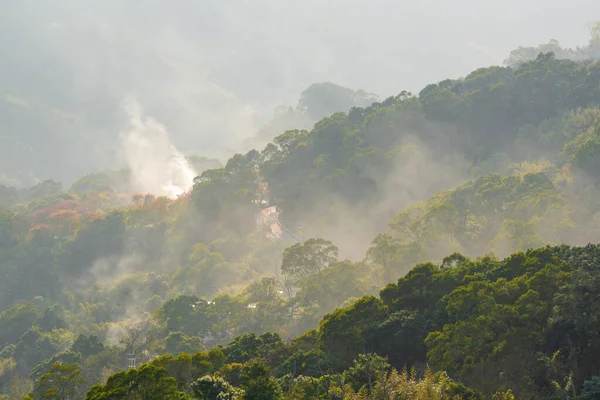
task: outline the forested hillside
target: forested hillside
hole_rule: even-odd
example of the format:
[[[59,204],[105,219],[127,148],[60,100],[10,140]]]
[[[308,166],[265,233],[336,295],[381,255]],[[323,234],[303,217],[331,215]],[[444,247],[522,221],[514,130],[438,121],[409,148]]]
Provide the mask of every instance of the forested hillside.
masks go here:
[[[130,192],[130,170],[106,171],[82,177],[68,188],[49,180],[26,189],[0,185],[0,395],[8,399],[190,399],[483,399],[600,398],[600,366],[597,361],[599,254],[600,228],[600,63],[592,58],[560,59],[553,53],[540,53],[534,58],[507,65],[481,68],[460,79],[450,79],[428,85],[416,95],[407,91],[361,108],[370,95],[327,84],[312,86],[293,113],[321,119],[311,128],[282,131],[263,148],[232,156],[224,165],[210,159],[188,158],[199,174],[190,191],[172,198]],[[330,104],[344,104],[351,109],[331,114]]]

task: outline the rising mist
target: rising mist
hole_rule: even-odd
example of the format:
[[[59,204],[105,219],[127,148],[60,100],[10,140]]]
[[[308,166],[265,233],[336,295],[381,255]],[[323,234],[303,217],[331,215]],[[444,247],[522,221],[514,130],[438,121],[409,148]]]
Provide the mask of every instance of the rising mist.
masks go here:
[[[123,151],[130,172],[131,186],[135,192],[150,193],[157,196],[166,196],[173,199],[186,192],[192,187],[194,178],[197,174],[182,154],[174,146],[165,127],[150,117],[143,117],[140,105],[135,100],[131,99],[125,102],[124,107],[130,118],[130,129],[122,135]]]

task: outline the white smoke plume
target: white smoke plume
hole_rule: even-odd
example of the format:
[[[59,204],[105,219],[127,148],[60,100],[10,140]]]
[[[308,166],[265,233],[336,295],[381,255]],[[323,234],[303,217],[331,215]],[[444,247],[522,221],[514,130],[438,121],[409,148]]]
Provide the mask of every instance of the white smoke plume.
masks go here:
[[[135,99],[129,98],[124,103],[124,108],[129,117],[130,129],[122,135],[123,147],[125,159],[131,171],[131,186],[135,191],[174,198],[188,191],[193,185],[194,178],[197,174],[187,161],[181,152],[172,144],[165,126],[150,117],[143,117],[141,108]]]

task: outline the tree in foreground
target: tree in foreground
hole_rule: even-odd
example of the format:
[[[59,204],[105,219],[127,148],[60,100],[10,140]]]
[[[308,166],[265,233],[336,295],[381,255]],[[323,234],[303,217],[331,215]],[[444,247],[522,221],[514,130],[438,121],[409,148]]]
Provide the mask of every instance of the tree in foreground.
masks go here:
[[[85,379],[77,364],[64,364],[57,362],[50,367],[50,371],[42,376],[34,390],[34,392],[29,394],[29,399],[41,399],[64,400],[69,400],[79,398],[85,383]]]
[[[222,378],[210,375],[206,375],[192,383],[191,386],[195,396],[199,399],[204,400],[211,400],[215,399],[222,400],[242,400],[244,397],[244,391],[234,387]]]

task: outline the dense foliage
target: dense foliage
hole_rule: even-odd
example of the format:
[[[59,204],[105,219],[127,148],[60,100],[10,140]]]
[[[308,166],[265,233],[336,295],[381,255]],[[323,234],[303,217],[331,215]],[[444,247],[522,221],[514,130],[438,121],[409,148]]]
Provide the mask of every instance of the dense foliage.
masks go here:
[[[516,253],[502,261],[488,256],[473,260],[456,253],[444,259],[441,264],[420,264],[397,282],[382,290],[379,297],[368,296],[324,316],[318,330],[311,330],[287,343],[276,334],[244,334],[226,345],[201,352],[180,352],[155,358],[137,370],[124,371],[111,376],[105,384],[92,387],[86,397],[91,399],[148,397],[144,393],[175,398],[216,398],[214,393],[223,393],[224,398],[274,399],[333,398],[345,399],[372,398],[492,398],[568,398],[577,394],[598,395],[595,384],[599,367],[595,355],[600,342],[598,335],[596,283],[599,279],[600,246],[572,247],[564,245]],[[34,390],[47,392],[63,386],[74,392],[84,379],[74,359],[54,362]],[[434,374],[428,366],[444,372]],[[472,389],[456,382],[461,381]]]
[[[232,156],[224,166],[215,164],[195,178],[193,190],[175,199],[126,192],[127,170],[85,176],[65,191],[60,183],[45,181],[25,190],[0,186],[0,392],[8,398],[179,399],[356,399],[597,398],[600,376],[596,285],[600,251],[594,244],[599,239],[600,62],[560,59],[550,52],[508,67],[481,68],[458,80],[447,80],[427,86],[417,95],[406,92],[379,102],[330,115],[329,104],[362,105],[370,95],[323,83],[304,93],[298,110],[323,118],[310,130],[287,130],[262,149]],[[261,222],[266,211],[276,209],[280,224]]]

